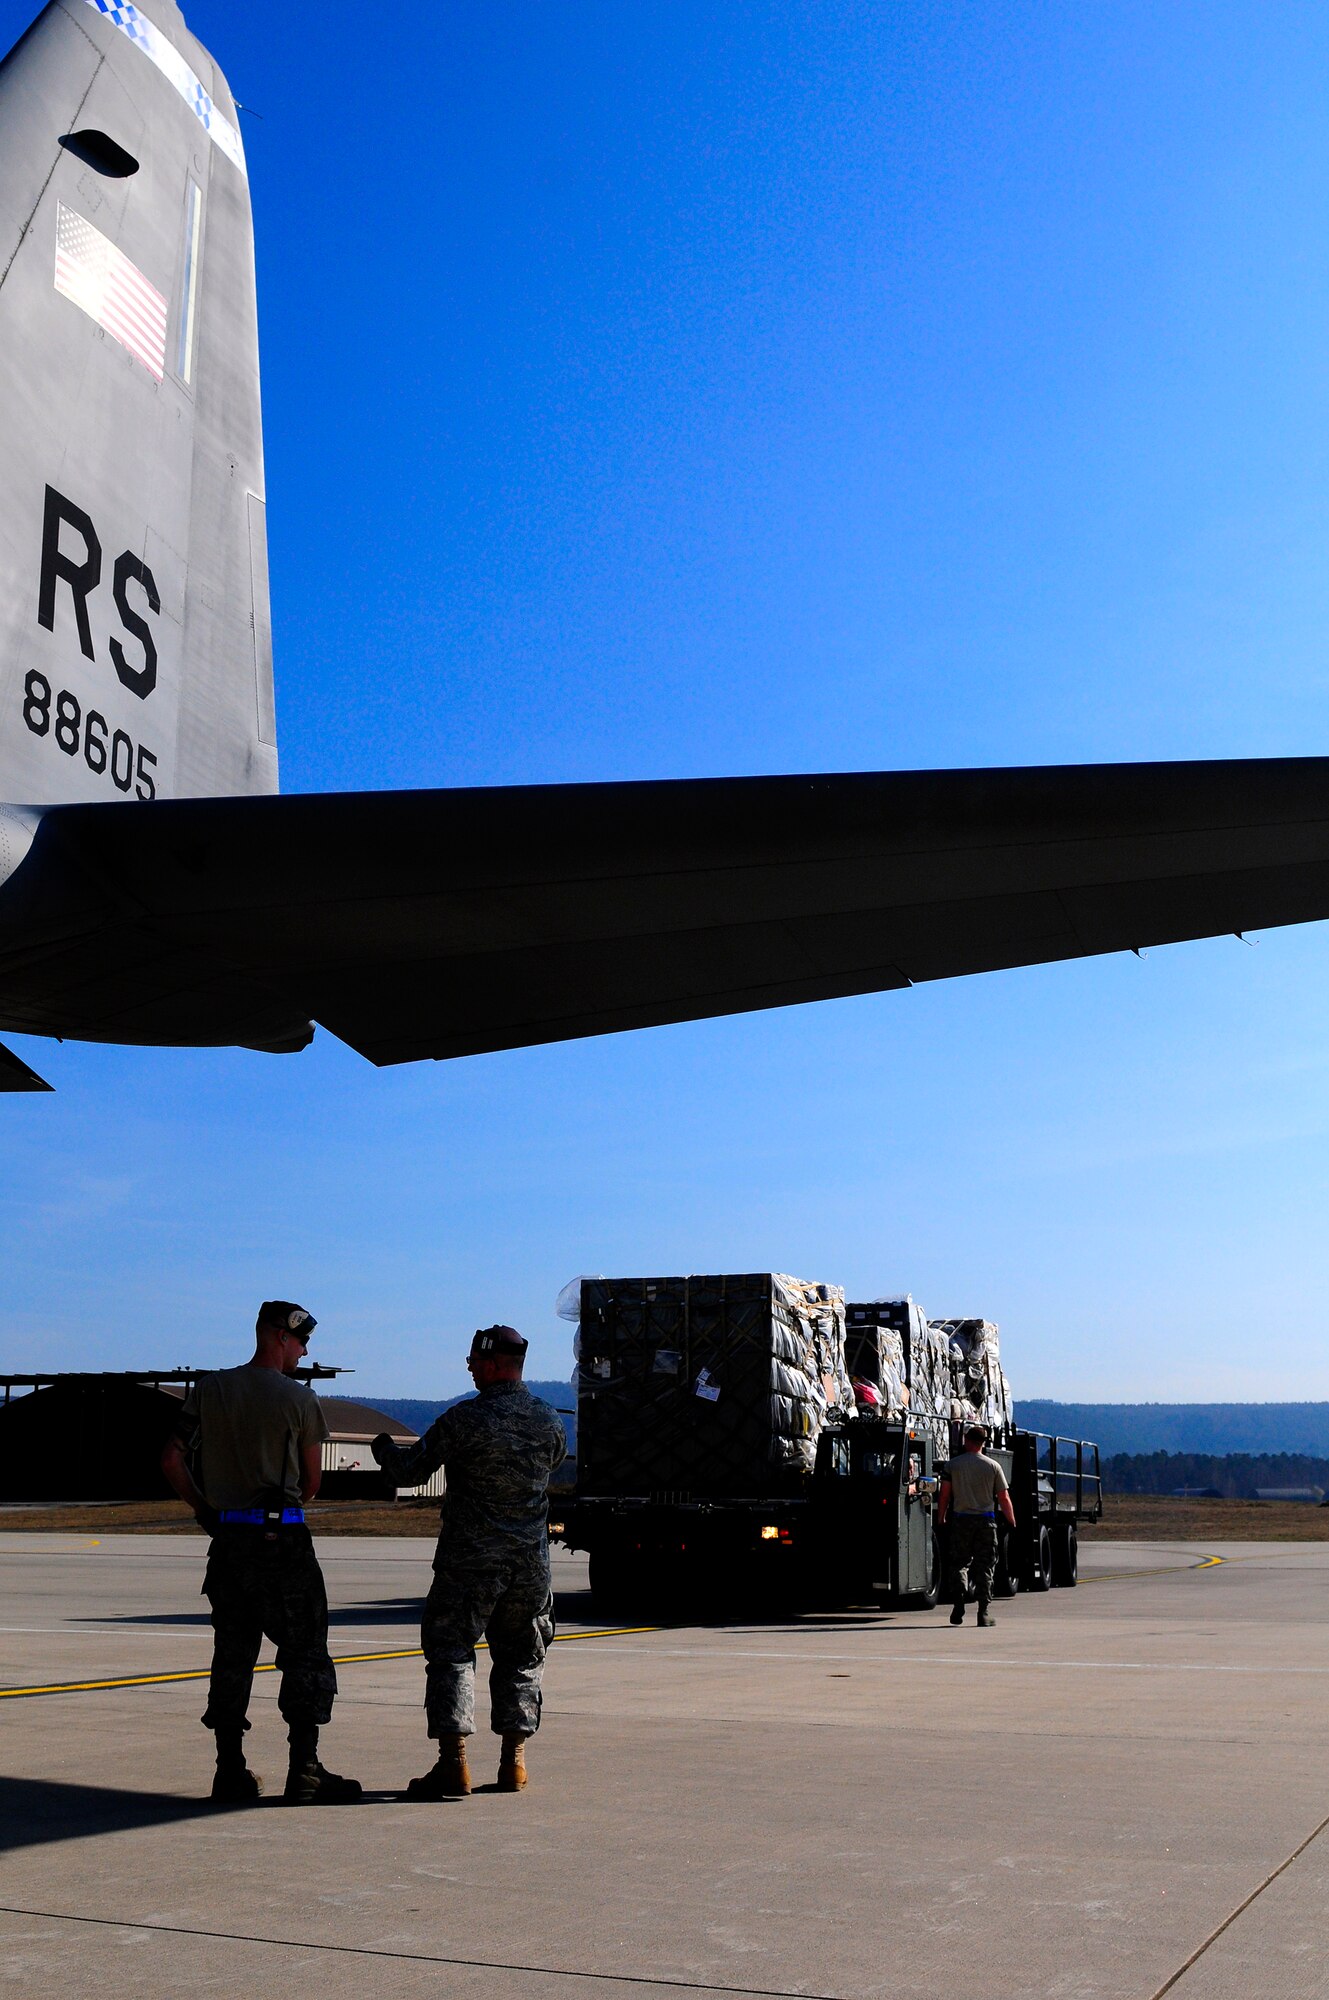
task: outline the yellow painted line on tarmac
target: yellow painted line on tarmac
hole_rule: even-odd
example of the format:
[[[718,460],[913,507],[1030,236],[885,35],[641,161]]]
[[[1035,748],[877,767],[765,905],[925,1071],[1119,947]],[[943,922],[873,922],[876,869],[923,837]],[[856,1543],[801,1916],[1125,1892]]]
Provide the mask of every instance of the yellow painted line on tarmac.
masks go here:
[[[159,1674],[112,1678],[45,1685],[30,1685],[0,1689],[0,1699],[25,1698],[192,1682],[210,1679],[210,1669],[195,1669]],[[554,1635],[553,1644],[573,1643],[583,1639],[601,1639],[651,1633],[663,1628],[648,1626],[598,1629]],[[423,1657],[423,1648],[416,1647],[333,1657],[334,1666]],[[277,1672],[276,1662],[255,1665],[255,1673]],[[479,1641],[476,1650],[488,1650],[486,1642]]]
[[[1172,1574],[1189,1573],[1222,1565],[1232,1559],[1210,1554],[1191,1562],[1155,1566],[1147,1569],[1106,1571],[1091,1575],[1080,1575],[1079,1580],[1080,1585],[1140,1578],[1160,1577]]]

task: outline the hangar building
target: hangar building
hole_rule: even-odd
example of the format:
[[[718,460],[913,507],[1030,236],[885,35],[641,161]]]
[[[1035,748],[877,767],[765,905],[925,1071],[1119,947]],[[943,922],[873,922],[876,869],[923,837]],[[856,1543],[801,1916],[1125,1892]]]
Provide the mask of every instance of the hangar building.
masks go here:
[[[142,1500],[164,1498],[170,1493],[157,1463],[185,1395],[200,1370],[183,1368],[170,1371],[0,1376],[0,1501]],[[413,1442],[415,1433],[385,1413],[347,1399],[327,1397],[323,1404],[332,1435],[323,1452],[324,1478],[320,1494],[329,1498],[389,1498],[392,1494],[368,1451],[371,1437],[385,1431],[399,1443]],[[302,1381],[327,1380],[342,1371],[314,1364],[300,1371]],[[442,1493],[442,1473],[411,1495]]]

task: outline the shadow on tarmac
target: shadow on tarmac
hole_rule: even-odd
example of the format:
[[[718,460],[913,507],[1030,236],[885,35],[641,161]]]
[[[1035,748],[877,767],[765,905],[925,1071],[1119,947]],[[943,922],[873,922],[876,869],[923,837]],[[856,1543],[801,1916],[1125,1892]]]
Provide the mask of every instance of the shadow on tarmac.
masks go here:
[[[329,1610],[329,1627],[345,1626],[404,1625],[419,1627],[424,1599],[414,1597],[395,1600],[377,1600],[361,1605],[335,1607]],[[164,1627],[207,1627],[212,1621],[208,1611],[180,1612],[115,1614],[69,1620],[69,1624],[86,1623],[97,1626]]]
[[[206,1818],[229,1819],[243,1813],[287,1810],[280,1788],[249,1806],[214,1806],[206,1797],[182,1798],[177,1795],[101,1787],[37,1779],[0,1776],[0,1853],[36,1846]],[[397,1803],[404,1795],[398,1790],[366,1787],[363,1803]],[[341,1805],[322,1811],[351,1809]]]
[[[142,1791],[132,1791],[36,1779],[0,1776],[0,1852],[187,1820],[218,1812],[208,1801]]]
[[[812,1605],[791,1615],[788,1604],[764,1606],[760,1601],[723,1600],[718,1603],[660,1603],[629,1607],[619,1619],[596,1611],[589,1589],[556,1593],[555,1614],[558,1628],[635,1624],[665,1627],[680,1625],[731,1629],[737,1626],[767,1630],[838,1632],[887,1629],[898,1621],[895,1615],[867,1605],[861,1611],[821,1610]],[[418,1631],[424,1600],[418,1596],[334,1607],[329,1612],[329,1627],[402,1627]],[[103,1626],[186,1628],[210,1626],[210,1612],[201,1611],[111,1614],[67,1621]]]
[[[792,1611],[789,1603],[734,1595],[705,1600],[651,1599],[633,1600],[622,1605],[618,1616],[596,1607],[589,1589],[555,1593],[555,1614],[560,1631],[572,1626],[595,1628],[617,1625],[640,1625],[663,1629],[674,1627],[757,1630],[768,1632],[830,1633],[888,1629],[900,1623],[899,1615],[868,1604],[860,1610],[824,1609],[812,1604]]]

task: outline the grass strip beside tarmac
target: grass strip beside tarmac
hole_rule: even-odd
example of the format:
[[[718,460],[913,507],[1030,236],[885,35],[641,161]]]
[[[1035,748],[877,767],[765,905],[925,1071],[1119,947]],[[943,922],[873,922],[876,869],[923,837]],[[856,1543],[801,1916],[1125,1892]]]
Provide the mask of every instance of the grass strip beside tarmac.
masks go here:
[[[1079,1526],[1082,1543],[1098,1541],[1260,1542],[1329,1541],[1329,1508],[1307,1503],[1237,1499],[1177,1498],[1161,1495],[1110,1495],[1105,1496],[1103,1521]]]
[[[1329,1541],[1329,1507],[1290,1502],[1189,1498],[1154,1495],[1107,1495],[1103,1521],[1079,1528],[1082,1539],[1093,1540],[1208,1542]],[[0,1507],[0,1531],[43,1532],[100,1536],[122,1533],[198,1534],[192,1514],[176,1499],[116,1503],[75,1503],[30,1507]],[[439,1530],[437,1500],[370,1501],[332,1500],[315,1503],[306,1513],[315,1536],[416,1536],[433,1539]],[[550,1504],[556,1510],[559,1494],[553,1493]]]

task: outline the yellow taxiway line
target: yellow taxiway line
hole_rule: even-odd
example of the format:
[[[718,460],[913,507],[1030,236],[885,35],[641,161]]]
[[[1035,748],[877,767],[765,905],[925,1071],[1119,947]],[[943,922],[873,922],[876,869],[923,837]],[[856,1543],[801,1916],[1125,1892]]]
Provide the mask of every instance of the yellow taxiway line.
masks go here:
[[[1107,1570],[1091,1576],[1080,1576],[1079,1581],[1080,1585],[1137,1578],[1144,1579],[1172,1574],[1189,1573],[1223,1565],[1234,1559],[1210,1555],[1183,1563],[1156,1566],[1148,1569],[1115,1571]]]
[[[0,1700],[111,1690],[206,1680],[210,1677],[210,1668],[167,1673],[39,1685],[0,1688]],[[333,1657],[334,1666],[423,1657],[423,1648],[416,1647]],[[598,1639],[648,1633],[662,1629],[652,1626],[608,1628],[555,1635],[552,1644],[571,1643],[581,1639]],[[277,1672],[276,1662],[257,1664],[254,1673]],[[476,1650],[487,1650],[487,1642],[479,1641]]]

